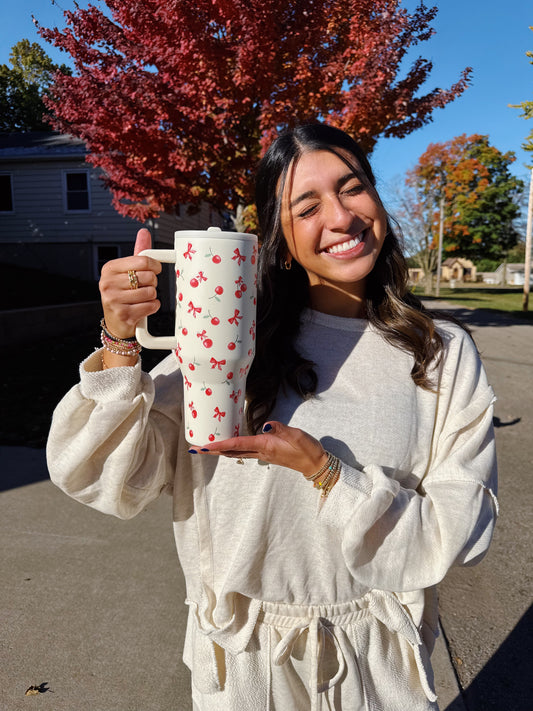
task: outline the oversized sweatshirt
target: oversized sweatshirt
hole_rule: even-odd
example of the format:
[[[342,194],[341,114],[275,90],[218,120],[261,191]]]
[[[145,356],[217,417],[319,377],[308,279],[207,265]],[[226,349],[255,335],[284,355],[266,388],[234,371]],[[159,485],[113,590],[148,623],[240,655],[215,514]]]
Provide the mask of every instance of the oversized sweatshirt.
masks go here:
[[[496,465],[492,418],[494,396],[473,341],[460,327],[440,320],[437,324],[445,345],[441,360],[430,368],[432,391],[416,386],[411,377],[413,356],[388,343],[366,320],[335,317],[305,310],[296,346],[301,355],[314,362],[319,384],[314,398],[304,401],[290,390],[280,393],[270,418],[307,431],[342,461],[340,479],[326,499],[297,471],[250,459],[238,467],[233,459],[189,454],[182,423],[183,381],[175,355],[170,355],[148,376],[139,366],[101,370],[98,351],[80,366],[81,380],[56,407],[48,444],[48,462],[52,480],[70,496],[103,512],[126,519],[135,515],[164,490],[173,494],[173,526],[193,617],[200,633],[235,655],[245,650],[263,603],[284,603],[301,606],[336,605],[362,599],[390,628],[399,627],[425,653],[417,658],[422,676],[437,628],[435,587],[453,564],[476,564],[488,549],[496,516]]]

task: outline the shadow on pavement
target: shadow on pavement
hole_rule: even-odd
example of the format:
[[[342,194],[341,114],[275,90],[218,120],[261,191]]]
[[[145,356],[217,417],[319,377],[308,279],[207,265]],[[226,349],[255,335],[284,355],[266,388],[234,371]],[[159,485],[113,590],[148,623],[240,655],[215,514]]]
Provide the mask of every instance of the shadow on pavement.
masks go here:
[[[523,616],[511,633],[505,640],[485,666],[463,693],[463,698],[455,700],[443,711],[458,711],[466,706],[467,711],[531,711],[533,695],[533,675],[531,671],[531,661],[533,657],[533,604]]]
[[[435,302],[424,297],[425,306],[432,311],[439,311],[450,314],[460,321],[465,323],[469,326],[476,327],[481,327],[485,326],[494,327],[506,327],[514,325],[533,326],[533,321],[524,318],[523,312],[519,311],[504,312],[478,308],[472,309],[458,305],[448,309],[442,302]]]

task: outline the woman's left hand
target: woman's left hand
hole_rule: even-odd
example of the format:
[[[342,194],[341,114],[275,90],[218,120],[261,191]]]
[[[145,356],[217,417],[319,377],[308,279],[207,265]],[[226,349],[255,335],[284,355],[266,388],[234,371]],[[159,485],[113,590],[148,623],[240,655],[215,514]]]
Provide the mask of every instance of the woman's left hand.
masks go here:
[[[286,467],[300,472],[307,476],[311,476],[315,473],[326,463],[328,456],[320,442],[307,433],[299,429],[290,427],[278,422],[271,421],[263,425],[263,434],[252,436],[242,436],[208,444],[201,448],[193,447],[188,451],[192,454],[200,453],[211,455],[221,455],[233,458],[249,458],[258,459],[273,464]]]

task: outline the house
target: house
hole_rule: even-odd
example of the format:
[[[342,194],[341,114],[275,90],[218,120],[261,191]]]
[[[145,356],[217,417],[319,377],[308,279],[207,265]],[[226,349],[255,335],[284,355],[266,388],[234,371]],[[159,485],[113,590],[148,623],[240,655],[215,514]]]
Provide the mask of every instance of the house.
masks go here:
[[[465,282],[476,282],[476,268],[472,261],[464,258],[456,257],[452,257],[446,259],[442,264],[442,268],[441,277],[443,281],[451,281],[453,280]]]
[[[115,211],[111,203],[111,195],[100,178],[101,172],[86,162],[87,150],[82,140],[53,132],[0,134],[0,263],[30,267],[52,274],[62,274],[86,280],[98,279],[101,267],[107,260],[132,254],[136,232],[142,224]],[[183,206],[177,206],[175,214],[165,214],[156,220],[149,220],[145,225],[151,230],[155,248],[172,248],[174,231],[182,229],[204,229],[211,225],[222,226],[222,220],[219,214],[204,203],[197,214],[189,215]]]
[[[523,286],[525,282],[525,263],[503,263],[493,272],[486,272],[482,273],[483,282],[489,284],[509,285],[518,286]],[[533,272],[530,276],[530,283],[533,284]]]

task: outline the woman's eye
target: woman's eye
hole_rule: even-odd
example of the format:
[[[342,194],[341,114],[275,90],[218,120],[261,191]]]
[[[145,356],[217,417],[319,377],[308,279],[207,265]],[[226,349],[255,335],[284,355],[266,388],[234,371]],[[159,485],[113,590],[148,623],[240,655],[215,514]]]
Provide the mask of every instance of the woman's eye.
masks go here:
[[[305,218],[311,216],[317,209],[317,205],[313,205],[309,207],[298,213],[298,217],[301,218]]]
[[[351,186],[344,189],[343,193],[349,195],[357,195],[363,192],[365,187],[361,184],[357,184]]]

